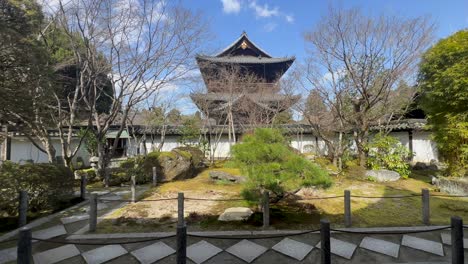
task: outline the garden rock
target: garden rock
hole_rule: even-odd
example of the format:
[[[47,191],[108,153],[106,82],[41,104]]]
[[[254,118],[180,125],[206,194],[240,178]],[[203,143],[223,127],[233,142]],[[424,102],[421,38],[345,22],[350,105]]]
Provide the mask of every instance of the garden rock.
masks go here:
[[[245,177],[241,176],[232,175],[232,174],[222,171],[210,171],[209,173],[210,179],[212,179],[214,181],[227,181],[235,183],[241,183],[246,181]]]
[[[413,167],[413,169],[418,170],[425,170],[427,169],[427,165],[425,163],[421,162],[416,162],[416,163]]]
[[[190,153],[192,157],[191,157],[193,165],[196,169],[202,168],[206,166],[204,162],[205,158],[203,151],[198,148],[194,147],[184,146],[186,147],[178,147],[173,149],[173,151],[184,151]]]
[[[376,181],[381,182],[396,181],[400,179],[400,174],[396,172],[388,170],[383,170],[370,170],[366,171],[366,177],[371,177],[375,179]]]
[[[218,219],[220,221],[244,221],[248,219],[253,213],[253,212],[250,208],[242,207],[232,207],[234,208],[229,208],[224,211],[223,214],[220,215]]]
[[[159,160],[163,173],[163,181],[181,180],[186,179],[192,178],[195,174],[195,170],[192,162],[191,155],[187,152],[178,150],[175,151],[173,151],[166,153],[161,153]]]

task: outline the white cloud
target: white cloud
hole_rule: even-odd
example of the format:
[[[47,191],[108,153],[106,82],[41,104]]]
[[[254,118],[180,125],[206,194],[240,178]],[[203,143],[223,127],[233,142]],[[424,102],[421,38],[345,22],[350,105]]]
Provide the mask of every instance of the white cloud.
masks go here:
[[[272,32],[277,26],[277,24],[272,22],[271,23],[267,23],[264,27],[264,30],[267,32]]]
[[[268,17],[277,16],[280,14],[279,9],[278,7],[271,8],[267,5],[269,4],[259,5],[256,1],[252,1],[249,6],[251,8],[254,10],[257,17],[267,18]]]
[[[240,0],[221,0],[221,1],[223,5],[223,12],[228,13],[226,14],[233,13],[239,13],[241,9],[241,4]]]
[[[294,23],[294,16],[290,15],[285,15],[285,18],[288,23]]]

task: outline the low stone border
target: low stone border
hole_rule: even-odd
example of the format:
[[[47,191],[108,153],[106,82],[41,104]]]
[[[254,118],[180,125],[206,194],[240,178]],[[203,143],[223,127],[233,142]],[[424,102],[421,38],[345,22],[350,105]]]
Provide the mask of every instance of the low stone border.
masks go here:
[[[154,238],[170,236],[177,234],[174,232],[153,232],[149,233],[121,233],[99,234],[76,234],[68,236],[66,239],[73,240],[81,240],[104,239],[140,238]],[[188,232],[189,235],[218,236],[242,236],[265,235],[289,235],[302,232],[305,230],[255,230],[247,231],[244,230],[240,231],[204,231]],[[341,230],[355,232],[398,232],[419,231],[423,231],[446,227],[444,226],[415,226],[413,227],[382,227],[360,228],[338,228]],[[331,233],[340,233],[335,231],[331,231]],[[311,233],[320,233],[318,231]]]

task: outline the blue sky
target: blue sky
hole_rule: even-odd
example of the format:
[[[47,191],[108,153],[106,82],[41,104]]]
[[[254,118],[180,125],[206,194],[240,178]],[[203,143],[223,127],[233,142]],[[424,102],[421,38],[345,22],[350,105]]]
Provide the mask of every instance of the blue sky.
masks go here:
[[[302,33],[313,28],[316,23],[327,10],[329,5],[348,7],[360,7],[366,14],[377,15],[382,13],[407,17],[413,17],[429,15],[437,25],[436,38],[443,38],[463,28],[468,28],[468,0],[452,0],[448,1],[438,0],[377,0],[327,1],[297,0],[203,0],[182,0],[183,5],[195,11],[201,11],[209,22],[214,35],[212,40],[208,40],[206,51],[208,53],[224,48],[234,40],[245,30],[253,41],[272,55],[279,57],[293,55],[300,61],[306,55]]]

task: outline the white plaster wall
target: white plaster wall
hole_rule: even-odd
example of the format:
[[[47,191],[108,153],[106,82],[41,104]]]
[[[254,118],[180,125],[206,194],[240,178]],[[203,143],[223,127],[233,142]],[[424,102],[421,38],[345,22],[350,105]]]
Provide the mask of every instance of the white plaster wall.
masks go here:
[[[438,161],[438,154],[437,149],[435,143],[430,138],[430,132],[424,131],[413,131],[413,151],[415,152],[415,156],[413,158],[413,162],[422,162],[429,163],[432,159]]]
[[[28,160],[33,160],[34,163],[44,163],[48,162],[48,158],[46,153],[42,152],[31,143],[27,138],[23,137],[14,137],[11,141],[11,151],[10,160],[14,162],[23,163]],[[89,165],[89,155],[86,150],[84,146],[81,146],[72,162],[76,162],[76,157],[82,157],[85,165]],[[60,140],[57,138],[52,138],[52,143],[56,151],[56,156],[62,156]],[[78,144],[78,140],[72,140],[72,147],[74,147]]]
[[[409,132],[405,131],[400,131],[402,132],[390,132],[389,135],[390,136],[394,137],[398,139],[402,145],[409,149]]]

